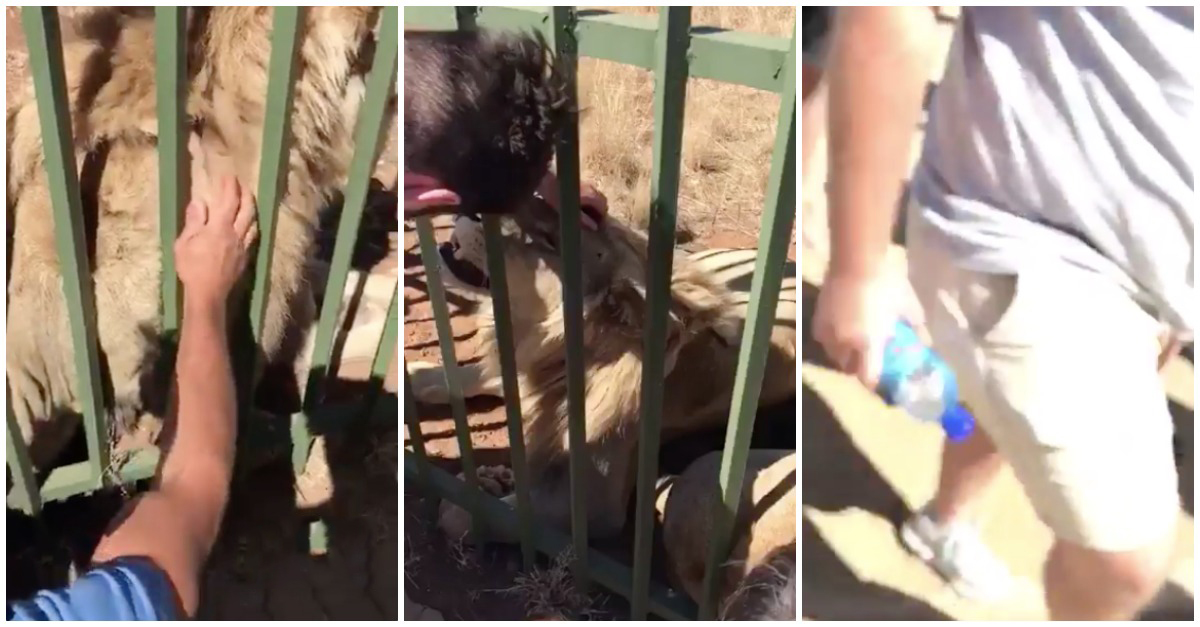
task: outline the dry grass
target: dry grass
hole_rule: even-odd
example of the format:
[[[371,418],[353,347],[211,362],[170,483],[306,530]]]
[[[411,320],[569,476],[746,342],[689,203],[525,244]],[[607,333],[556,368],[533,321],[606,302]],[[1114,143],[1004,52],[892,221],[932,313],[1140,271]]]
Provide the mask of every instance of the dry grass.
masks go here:
[[[594,600],[576,590],[570,572],[570,566],[573,554],[571,549],[567,549],[556,557],[547,569],[535,568],[527,574],[516,576],[513,587],[490,591],[521,598],[529,615],[541,619],[564,620],[590,620],[599,618],[601,613],[594,609]]]
[[[757,235],[769,169],[780,102],[779,95],[709,80],[690,79],[687,89],[680,191],[679,225],[700,239],[720,230]],[[653,79],[649,70],[588,58],[580,60],[579,97],[584,112],[581,118],[581,162],[584,179],[593,183],[609,197],[611,213],[644,226],[648,220],[653,132]],[[693,7],[692,24],[791,37],[797,20],[795,7]],[[583,7],[656,16],[657,7]]]

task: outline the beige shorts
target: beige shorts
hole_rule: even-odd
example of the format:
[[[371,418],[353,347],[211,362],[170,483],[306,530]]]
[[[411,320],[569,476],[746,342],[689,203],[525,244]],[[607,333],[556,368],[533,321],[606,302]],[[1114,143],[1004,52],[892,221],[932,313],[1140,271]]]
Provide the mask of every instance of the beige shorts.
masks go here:
[[[935,348],[957,373],[961,397],[1011,466],[1042,521],[1061,539],[1102,551],[1123,551],[1155,545],[1173,531],[1180,510],[1172,443],[1173,426],[1163,385],[1157,371],[1161,325],[1118,286],[1096,274],[1062,264],[1042,264],[1018,275],[985,274],[958,268],[934,241],[911,227],[908,246],[910,280],[923,307]]]

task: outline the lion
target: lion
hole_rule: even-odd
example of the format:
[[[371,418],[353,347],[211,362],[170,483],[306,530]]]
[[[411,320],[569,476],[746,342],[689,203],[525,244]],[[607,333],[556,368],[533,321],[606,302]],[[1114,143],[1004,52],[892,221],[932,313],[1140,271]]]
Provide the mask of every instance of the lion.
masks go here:
[[[717,590],[717,617],[722,620],[796,620],[796,454],[794,450],[750,449],[739,499],[738,515],[734,525],[729,558],[721,562]],[[694,462],[681,474],[664,480],[657,499],[669,575],[695,602],[701,602],[706,563],[714,532],[711,514],[720,499],[719,476],[721,451],[707,454]]]
[[[154,33],[154,10],[104,8],[89,14],[63,44],[63,61],[92,273],[105,409],[118,430],[147,413],[162,418],[170,368],[160,363],[163,345],[160,305],[161,274]],[[320,210],[345,181],[355,147],[354,134],[373,57],[381,11],[380,7],[314,7],[306,10],[300,36],[286,169],[286,190],[278,208],[269,292],[259,348],[267,363],[294,366],[316,311],[307,270]],[[12,221],[6,362],[12,408],[36,470],[48,470],[78,428],[81,402],[59,266],[37,108],[30,86],[6,106],[9,215]],[[270,56],[273,8],[265,7],[216,7],[188,9],[186,123],[204,146],[227,153],[233,172],[255,190],[259,174]],[[231,300],[234,311],[246,303],[250,287],[247,280]],[[394,96],[381,135],[395,123]]]
[[[646,236],[611,217],[598,230],[581,232],[586,430],[585,470],[588,535],[597,539],[618,533],[626,525],[629,500],[634,488],[643,367],[643,332],[646,323],[648,250]],[[566,357],[558,212],[539,199],[504,220],[502,240],[507,282],[512,306],[511,316],[525,444],[532,478],[530,493],[536,518],[569,530],[570,511],[566,395]],[[749,269],[756,251],[715,250],[687,256],[676,250],[670,284],[661,423],[662,441],[725,424],[728,418],[742,332],[748,312]],[[763,407],[794,399],[796,382],[795,268],[783,284],[770,340],[759,403]],[[493,306],[485,297],[476,316],[483,360],[459,367],[465,396],[502,396]],[[408,363],[415,399],[425,403],[445,403],[449,399],[442,368],[419,362]],[[452,278],[457,274],[482,274],[482,267],[471,273],[455,272],[468,261],[446,259],[447,281],[482,294],[486,290]],[[465,527],[461,520],[447,521],[443,529]]]

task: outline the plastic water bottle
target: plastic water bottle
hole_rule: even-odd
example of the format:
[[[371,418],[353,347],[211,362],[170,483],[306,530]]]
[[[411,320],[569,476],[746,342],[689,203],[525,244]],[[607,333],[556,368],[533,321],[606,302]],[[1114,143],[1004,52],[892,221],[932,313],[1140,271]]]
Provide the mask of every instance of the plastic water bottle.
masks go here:
[[[886,346],[877,392],[890,405],[904,410],[918,420],[939,424],[950,441],[961,441],[970,435],[974,427],[973,417],[958,401],[957,383],[954,373],[942,359],[922,342],[912,327],[903,322],[898,322],[892,337]]]

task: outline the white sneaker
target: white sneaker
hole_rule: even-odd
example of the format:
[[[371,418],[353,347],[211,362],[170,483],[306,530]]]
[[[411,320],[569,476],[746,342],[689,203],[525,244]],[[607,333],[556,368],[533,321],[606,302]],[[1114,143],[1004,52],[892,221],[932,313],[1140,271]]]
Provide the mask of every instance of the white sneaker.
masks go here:
[[[993,602],[1010,597],[1014,591],[1014,579],[1008,568],[985,544],[974,527],[964,522],[954,522],[944,526],[935,520],[922,508],[900,528],[900,538],[906,548],[942,576],[959,596],[976,601]]]

